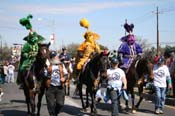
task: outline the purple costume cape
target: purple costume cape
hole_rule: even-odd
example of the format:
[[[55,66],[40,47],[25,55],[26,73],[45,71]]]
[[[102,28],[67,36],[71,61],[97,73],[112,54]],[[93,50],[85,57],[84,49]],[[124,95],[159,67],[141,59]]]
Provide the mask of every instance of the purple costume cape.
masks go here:
[[[128,56],[135,55],[137,55],[142,53],[142,49],[140,45],[136,43],[135,43],[132,45],[128,45],[128,43],[127,42],[123,42],[120,46],[118,50],[118,54],[122,54],[123,56],[123,63],[124,63],[121,67],[121,68],[125,68],[128,69],[129,68],[131,64],[134,59]]]

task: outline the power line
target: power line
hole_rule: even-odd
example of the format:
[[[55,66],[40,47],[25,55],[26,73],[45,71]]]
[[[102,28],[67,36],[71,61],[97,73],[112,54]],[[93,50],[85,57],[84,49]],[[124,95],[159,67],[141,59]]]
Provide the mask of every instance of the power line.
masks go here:
[[[133,20],[134,22],[138,24],[139,23],[144,23],[144,22],[149,20],[153,18],[153,16],[151,12],[152,11],[148,12],[143,15],[139,16],[135,18],[130,19],[128,20]]]
[[[175,45],[175,42],[160,42],[161,45]],[[153,45],[158,43],[149,43],[149,45]]]
[[[175,7],[170,7],[172,8],[165,8],[160,10],[161,13],[167,12],[171,12],[175,11]]]

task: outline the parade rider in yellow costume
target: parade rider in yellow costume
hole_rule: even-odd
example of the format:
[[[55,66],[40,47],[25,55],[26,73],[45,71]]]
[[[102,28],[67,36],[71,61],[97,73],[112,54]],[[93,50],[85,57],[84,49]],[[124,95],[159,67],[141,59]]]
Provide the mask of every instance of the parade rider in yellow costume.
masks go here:
[[[98,44],[97,45],[96,40],[100,38],[100,36],[96,33],[89,30],[89,23],[87,19],[86,18],[82,18],[80,21],[80,26],[81,26],[87,29],[87,30],[84,35],[85,40],[84,41],[82,44],[81,43],[77,50],[78,53],[77,53],[75,69],[76,70],[76,74],[75,78],[77,78],[80,72],[81,70],[82,72],[83,67],[86,62],[88,62],[88,58],[89,60],[92,54],[93,56],[93,53],[98,52],[98,53],[100,52],[100,48]]]

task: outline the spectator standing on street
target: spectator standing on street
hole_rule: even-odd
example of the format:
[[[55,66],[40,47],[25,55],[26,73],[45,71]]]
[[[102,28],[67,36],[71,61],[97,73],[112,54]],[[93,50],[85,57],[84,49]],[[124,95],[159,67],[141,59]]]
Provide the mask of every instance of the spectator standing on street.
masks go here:
[[[59,59],[57,55],[56,51],[51,51],[50,56],[51,60],[51,64],[48,68],[48,74],[50,77],[49,81],[50,83],[50,84],[46,90],[46,98],[48,111],[50,116],[57,116],[59,113],[64,104],[65,98],[64,82],[65,80],[63,74],[63,69],[62,64]]]
[[[11,63],[9,63],[8,68],[7,82],[10,83],[10,82],[14,83],[14,74],[15,66]]]
[[[4,61],[3,69],[4,73],[5,82],[7,82],[8,76],[8,61]]]
[[[167,65],[164,64],[165,61],[163,56],[161,56],[158,60],[157,64],[155,65],[154,66],[153,72],[154,74],[154,84],[156,96],[155,103],[155,113],[158,114],[163,114],[163,110],[165,102],[166,96],[166,92],[167,82],[168,84],[168,88],[172,88],[170,73],[168,68]]]

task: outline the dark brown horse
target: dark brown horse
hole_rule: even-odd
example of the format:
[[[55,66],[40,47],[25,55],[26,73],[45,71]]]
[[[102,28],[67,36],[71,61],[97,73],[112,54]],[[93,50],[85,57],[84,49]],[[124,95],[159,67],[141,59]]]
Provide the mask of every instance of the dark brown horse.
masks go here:
[[[95,97],[96,91],[95,87],[96,89],[94,82],[95,84],[95,80],[99,77],[101,77],[106,78],[107,76],[108,60],[109,62],[108,58],[108,54],[104,54],[102,51],[99,55],[98,53],[94,55],[91,59],[86,65],[84,70],[80,73],[78,87],[77,85],[79,92],[80,98],[82,103],[82,107],[85,111],[88,106],[89,108],[89,99],[88,97],[90,93],[91,101],[91,113],[94,113],[92,114],[97,115],[96,104]],[[86,105],[84,104],[82,92],[82,87],[84,83],[86,86]]]
[[[139,59],[136,58],[132,63],[126,74],[127,82],[127,92],[131,94],[132,109],[132,113],[135,113],[137,108],[138,108],[140,104],[143,99],[143,88],[145,84],[144,78],[145,80],[145,75],[149,76],[148,77],[148,78],[152,78],[153,76],[153,65],[151,61],[148,57],[146,58],[147,57]],[[139,100],[137,104],[135,106],[135,97],[134,86],[135,88],[137,84],[139,96]],[[128,108],[128,101],[126,101],[126,105]],[[138,81],[139,79],[139,83]]]
[[[45,87],[46,89],[45,83],[45,79],[47,79],[44,74],[44,69],[47,68],[46,62],[49,57],[49,49],[50,43],[48,44],[39,44],[39,49],[38,53],[36,57],[36,61],[33,64],[30,70],[30,71],[23,72],[22,74],[24,81],[23,79],[24,85],[24,94],[26,98],[26,102],[27,106],[28,114],[35,115],[35,98],[38,93],[38,102],[37,106],[38,108],[37,115],[40,115],[40,111],[42,96],[44,95]]]

